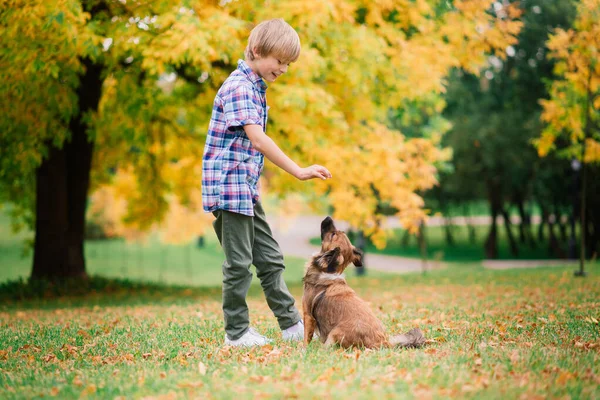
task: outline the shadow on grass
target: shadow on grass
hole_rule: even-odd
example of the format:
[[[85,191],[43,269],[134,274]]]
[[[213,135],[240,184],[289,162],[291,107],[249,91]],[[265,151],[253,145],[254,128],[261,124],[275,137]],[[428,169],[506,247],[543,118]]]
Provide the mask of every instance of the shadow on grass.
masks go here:
[[[63,308],[85,306],[114,306],[148,304],[178,304],[196,302],[200,300],[207,300],[221,301],[222,293],[220,286],[205,286],[199,287],[179,285],[174,285],[109,278],[98,276],[91,276],[87,279],[66,279],[59,282],[54,282],[46,280],[18,280],[5,282],[0,284],[0,307],[7,309],[48,308]],[[262,290],[259,284],[252,282],[247,296],[252,297],[262,296]],[[294,282],[287,285],[290,289],[296,292],[301,290],[302,282]]]
[[[115,279],[98,276],[92,276],[87,279],[66,279],[59,282],[53,282],[45,280],[23,280],[11,281],[0,284],[0,303],[9,307],[13,306],[21,308],[46,306],[51,307],[86,305],[95,303],[102,305],[152,303],[156,302],[171,301],[175,298],[184,299],[194,299],[199,297],[221,299],[221,287],[192,287],[140,282],[123,279]]]
[[[150,304],[174,304],[178,305],[206,300],[221,301],[221,286],[200,287],[173,285],[92,276],[87,279],[74,279],[55,282],[40,280],[23,280],[11,281],[0,284],[0,305],[3,309],[44,308],[58,308],[88,306],[112,306]],[[465,263],[423,273],[391,274],[372,271],[361,278],[349,273],[345,276],[351,286],[359,292],[374,290],[400,290],[404,286],[423,285],[433,287],[442,287],[446,285],[466,286],[491,282],[512,287],[543,286],[548,277],[565,274],[569,277],[576,270],[572,267],[545,267],[521,269],[497,270],[484,269],[480,264]],[[264,297],[260,284],[253,282],[248,293],[248,297]],[[595,279],[599,272],[600,263],[596,262],[588,264],[589,279]],[[301,297],[302,289],[302,282],[289,282],[288,286],[291,292]]]

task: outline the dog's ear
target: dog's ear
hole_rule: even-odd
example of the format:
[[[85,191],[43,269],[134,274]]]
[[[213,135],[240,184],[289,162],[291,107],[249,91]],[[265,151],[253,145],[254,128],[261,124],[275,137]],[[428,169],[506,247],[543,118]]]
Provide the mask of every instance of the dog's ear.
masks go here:
[[[326,233],[331,232],[336,230],[336,228],[332,219],[332,218],[328,216],[322,221],[321,226],[321,240],[323,240],[325,236]]]
[[[360,267],[364,266],[363,265],[363,252],[355,247],[353,247],[353,255],[352,262],[355,266]]]
[[[315,262],[321,270],[325,270],[328,272],[335,272],[338,265],[338,258],[340,254],[340,248],[336,246],[336,248],[320,254],[315,258]]]

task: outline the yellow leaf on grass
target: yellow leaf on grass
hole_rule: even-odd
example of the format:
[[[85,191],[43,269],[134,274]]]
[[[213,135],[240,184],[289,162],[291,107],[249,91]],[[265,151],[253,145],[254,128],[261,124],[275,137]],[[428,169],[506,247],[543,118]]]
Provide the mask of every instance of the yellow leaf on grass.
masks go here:
[[[207,372],[207,368],[205,364],[204,363],[200,361],[198,364],[198,369],[200,374],[204,376]]]
[[[574,377],[573,374],[567,371],[563,371],[556,379],[556,383],[559,385],[563,385],[573,378]]]
[[[82,392],[80,396],[80,397],[84,397],[95,393],[97,389],[96,386],[97,385],[92,384],[90,385],[88,385]]]
[[[178,385],[178,387],[183,388],[199,388],[204,386],[204,383],[199,381],[197,382],[180,382]]]

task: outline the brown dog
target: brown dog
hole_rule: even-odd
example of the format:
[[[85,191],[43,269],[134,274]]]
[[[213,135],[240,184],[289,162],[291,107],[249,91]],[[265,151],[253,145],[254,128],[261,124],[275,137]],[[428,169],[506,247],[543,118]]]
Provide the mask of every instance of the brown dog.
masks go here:
[[[362,253],[352,245],[345,233],[337,230],[331,218],[327,217],[321,224],[321,235],[322,245],[321,252],[313,256],[309,263],[303,280],[304,284],[303,306],[305,330],[304,335],[304,343],[308,345],[317,329],[321,340],[326,345],[338,344],[345,348],[359,346],[374,348],[395,346],[418,347],[426,343],[422,333],[417,327],[403,335],[394,336],[388,339],[383,325],[364,302],[347,284],[342,274],[347,266],[352,263],[356,266],[362,266]]]

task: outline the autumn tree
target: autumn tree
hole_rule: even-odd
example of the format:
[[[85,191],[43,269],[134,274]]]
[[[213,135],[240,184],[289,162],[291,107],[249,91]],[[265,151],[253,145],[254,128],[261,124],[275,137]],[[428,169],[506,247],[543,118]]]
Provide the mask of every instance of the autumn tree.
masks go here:
[[[242,56],[248,32],[257,21],[281,16],[298,30],[303,45],[301,57],[282,81],[269,87],[270,123],[267,131],[299,164],[323,163],[333,172],[334,180],[301,184],[269,165],[266,172],[269,190],[281,194],[302,191],[314,198],[326,195],[336,211],[335,216],[363,229],[380,245],[384,237],[376,205],[383,200],[396,208],[401,221],[410,227],[424,218],[423,199],[415,193],[436,184],[435,163],[447,156],[439,146],[440,136],[408,138],[386,125],[388,110],[442,91],[449,70],[458,66],[474,72],[485,62],[485,55],[513,44],[520,25],[509,7],[502,15],[488,12],[491,1],[398,0],[386,2],[336,0],[326,1],[276,1],[267,6],[261,1],[180,1],[59,0],[55,2],[8,0],[1,11],[2,108],[8,112],[1,119],[0,197],[35,226],[35,252],[32,278],[55,278],[86,275],[83,253],[84,218],[88,193],[106,185],[122,188],[114,191],[126,201],[124,222],[134,229],[146,229],[167,215],[171,203],[197,211],[202,149],[215,92]]]
[[[556,77],[550,88],[551,99],[540,101],[543,107],[542,120],[547,125],[536,143],[539,154],[544,157],[551,151],[557,151],[559,155],[581,165],[581,205],[580,209],[581,237],[581,271],[582,273],[587,241],[590,252],[597,249],[600,244],[600,234],[598,230],[600,223],[600,217],[594,207],[588,209],[587,202],[591,199],[597,208],[597,191],[588,191],[588,174],[590,170],[597,175],[600,156],[600,0],[582,0],[577,8],[577,15],[572,29],[556,29],[550,37],[547,45],[551,51],[549,57],[557,62],[554,71]]]

